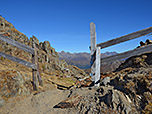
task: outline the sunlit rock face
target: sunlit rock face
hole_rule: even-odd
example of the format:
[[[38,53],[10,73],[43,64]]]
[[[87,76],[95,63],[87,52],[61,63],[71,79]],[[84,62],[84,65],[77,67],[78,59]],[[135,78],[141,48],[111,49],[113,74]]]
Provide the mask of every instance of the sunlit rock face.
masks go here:
[[[1,15],[0,18],[0,34],[1,34],[21,43],[26,45],[32,47],[32,45],[33,41],[38,49],[37,53],[38,61],[38,62],[40,74],[44,83],[44,86],[39,88],[42,90],[53,88],[58,88],[50,82],[48,80],[54,81],[53,80],[59,81],[58,85],[59,84],[64,84],[70,86],[72,86],[77,78],[75,77],[83,77],[87,76],[84,71],[74,66],[69,65],[63,60],[59,60],[58,55],[58,54],[52,46],[51,48],[51,44],[49,41],[39,42],[38,38],[34,35],[30,38],[29,38],[21,32],[16,29],[11,23],[6,20]],[[4,104],[3,99],[4,97],[4,101],[9,98],[11,97],[15,97],[19,95],[29,95],[33,91],[32,82],[32,69],[28,68],[24,66],[9,60],[3,57],[0,57],[0,97],[2,97],[2,99],[0,99],[0,106]],[[0,40],[0,51],[5,53],[9,55],[11,55],[29,62],[32,62],[32,55],[20,49]]]

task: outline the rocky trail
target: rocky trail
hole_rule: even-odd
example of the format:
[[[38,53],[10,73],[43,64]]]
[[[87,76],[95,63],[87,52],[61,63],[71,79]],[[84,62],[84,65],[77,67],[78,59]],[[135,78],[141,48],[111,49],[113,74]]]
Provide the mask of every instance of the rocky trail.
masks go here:
[[[63,100],[69,95],[68,91],[62,92],[64,91],[58,90],[51,90],[50,91],[34,94],[29,95],[31,96],[20,96],[16,98],[13,98],[9,99],[8,103],[0,109],[0,114],[62,114],[60,113],[66,114],[67,112],[66,110],[62,109],[53,109],[54,105]]]

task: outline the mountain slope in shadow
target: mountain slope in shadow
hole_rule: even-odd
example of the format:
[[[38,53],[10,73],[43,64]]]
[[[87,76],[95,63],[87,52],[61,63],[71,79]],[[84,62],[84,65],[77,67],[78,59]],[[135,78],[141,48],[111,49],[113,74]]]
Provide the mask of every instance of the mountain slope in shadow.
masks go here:
[[[62,52],[58,52],[59,56],[59,59],[63,60],[62,59],[66,61],[68,64],[76,66],[82,69],[86,69],[90,68],[90,53],[82,52],[84,53],[72,53],[61,51]],[[117,54],[117,52],[104,52],[106,53],[101,53],[101,58],[107,57],[110,56]]]

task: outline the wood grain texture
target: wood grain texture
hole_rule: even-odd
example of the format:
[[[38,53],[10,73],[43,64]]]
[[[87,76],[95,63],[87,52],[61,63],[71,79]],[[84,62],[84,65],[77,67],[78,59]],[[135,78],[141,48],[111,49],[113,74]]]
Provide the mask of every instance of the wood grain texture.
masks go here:
[[[96,53],[95,55],[96,45],[96,38],[95,25],[92,21],[90,24],[90,39],[91,43],[90,41],[91,45],[91,49],[90,47],[91,51],[91,62],[90,60],[91,66],[91,72],[92,80],[94,83],[95,79],[95,74],[96,66],[94,60],[95,62]]]
[[[136,32],[134,32],[130,34],[116,38],[102,43],[96,45],[99,47],[101,47],[101,49],[114,45],[120,43],[130,40],[143,36],[148,34],[152,32],[152,27],[150,27]]]
[[[36,64],[33,64],[18,58],[4,53],[2,52],[0,52],[0,56],[1,56],[8,59],[18,63],[24,65],[33,69],[37,69],[35,65]]]
[[[6,36],[4,36],[0,34],[0,40],[1,40],[10,44],[14,46],[23,50],[32,54],[34,54],[34,49],[21,43],[14,40]]]
[[[152,52],[152,44],[146,46],[139,48],[138,48],[125,52],[112,56],[100,59],[102,60],[102,63],[107,63],[117,60],[128,58],[132,56],[139,55],[143,54],[144,53]]]
[[[43,83],[40,73],[38,61],[38,55],[34,57],[37,57],[34,59],[36,59],[35,63],[36,61],[37,69],[37,76],[39,84],[39,85],[43,86]],[[38,50],[38,49],[35,45],[34,50],[36,51],[35,54],[37,54]]]
[[[33,89],[37,91],[38,89],[38,80],[37,76],[38,74],[37,69],[32,69],[32,73],[33,83]],[[32,44],[32,46],[34,49],[34,54],[32,54],[32,63],[36,65],[37,67],[37,52],[34,41]]]
[[[91,48],[91,55],[93,55],[96,49],[96,38],[95,25],[92,21],[90,24],[90,34]]]
[[[95,76],[95,86],[99,86],[100,84],[100,49],[102,48],[98,47],[97,46],[96,53],[96,63]]]

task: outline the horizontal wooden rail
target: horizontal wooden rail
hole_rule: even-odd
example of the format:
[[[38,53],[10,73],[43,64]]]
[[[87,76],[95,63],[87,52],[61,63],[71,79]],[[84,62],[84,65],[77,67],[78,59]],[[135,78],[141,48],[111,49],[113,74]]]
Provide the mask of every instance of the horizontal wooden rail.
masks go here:
[[[13,56],[6,54],[2,52],[0,52],[0,56],[1,56],[8,59],[18,63],[26,66],[36,70],[37,68],[35,64],[28,62]]]
[[[16,41],[12,39],[7,37],[8,36],[4,36],[0,34],[0,40],[1,40],[10,44],[21,49],[34,55],[34,49],[21,43]]]
[[[38,51],[35,45],[35,44],[34,40],[32,43],[32,47],[30,47],[26,45],[16,41],[6,36],[2,35],[3,33],[4,35],[4,32],[0,32],[0,40],[1,40],[20,49],[25,51],[31,54],[32,54],[32,63],[28,62],[13,56],[6,54],[2,52],[0,52],[0,56],[1,56],[8,59],[23,65],[28,67],[32,68],[33,85],[33,89],[36,90],[38,90],[38,83],[39,81],[39,85],[43,85],[42,81],[38,67],[38,62],[37,51]],[[19,37],[20,39],[21,34]]]
[[[0,34],[5,34],[7,32],[0,32]]]
[[[117,60],[128,58],[132,56],[140,55],[141,54],[145,53],[152,52],[152,44],[146,46],[139,48],[138,48],[125,52],[115,55],[107,57],[101,59],[102,63],[107,63]]]
[[[114,45],[120,43],[130,40],[143,36],[148,34],[152,32],[152,27],[150,27],[136,32],[131,33],[127,35],[116,38],[102,43],[96,45],[99,47],[101,47],[101,49]]]

